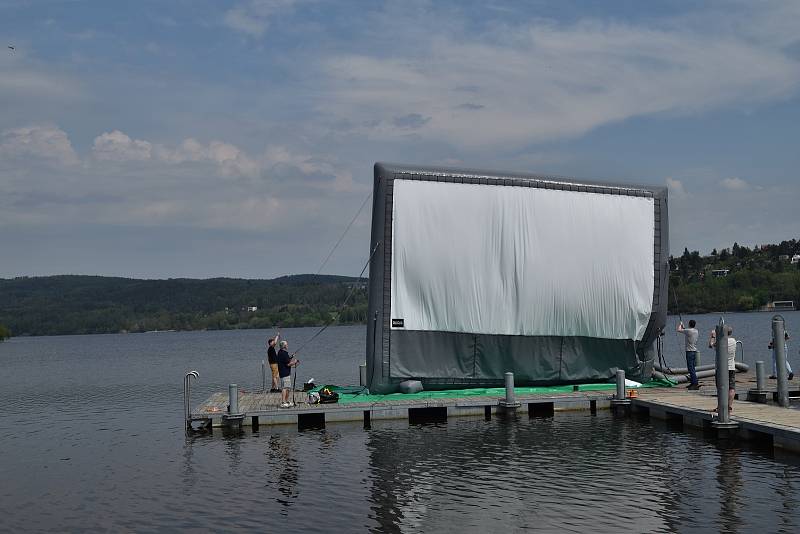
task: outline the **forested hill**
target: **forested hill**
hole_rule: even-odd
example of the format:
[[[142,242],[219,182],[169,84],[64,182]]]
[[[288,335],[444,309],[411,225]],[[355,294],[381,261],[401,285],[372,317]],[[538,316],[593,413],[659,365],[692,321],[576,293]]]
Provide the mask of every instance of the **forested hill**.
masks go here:
[[[792,239],[777,244],[759,245],[752,248],[734,243],[731,249],[712,250],[708,255],[701,255],[699,251],[684,251],[680,257],[670,257],[670,292],[669,309],[671,313],[684,312],[697,313],[723,311],[746,311],[757,310],[775,300],[792,300],[796,305],[800,304],[800,241]]]
[[[322,325],[334,318],[353,287],[353,296],[337,318],[339,323],[364,323],[367,315],[367,280],[335,276],[297,275],[268,280],[252,280],[223,278],[202,280],[192,279],[146,280],[90,276],[25,277],[0,280],[0,341],[9,335],[39,335],[212,329],[259,328]],[[670,286],[669,311],[687,313],[756,310],[774,300],[790,300],[800,304],[800,241],[794,239],[775,245],[761,245],[751,248],[734,244],[731,249],[714,250],[706,255],[686,250],[680,257],[670,257]]]
[[[367,298],[367,280],[338,276],[297,275],[268,280],[253,280],[222,278],[201,280],[193,279],[142,280],[110,277],[65,275],[59,276],[0,279],[0,324],[5,325],[14,336],[98,333],[141,332],[156,330],[182,330],[286,327],[322,325],[330,320],[340,309],[352,288],[353,294],[338,318],[339,323],[365,322],[366,318]]]

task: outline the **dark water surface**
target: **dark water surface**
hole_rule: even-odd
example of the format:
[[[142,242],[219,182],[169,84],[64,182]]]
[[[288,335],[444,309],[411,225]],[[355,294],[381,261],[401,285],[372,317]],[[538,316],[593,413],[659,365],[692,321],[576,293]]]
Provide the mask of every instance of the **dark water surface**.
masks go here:
[[[441,425],[411,426],[402,421],[377,422],[366,432],[360,424],[329,424],[327,430],[298,432],[292,427],[266,427],[234,437],[185,437],[182,419],[182,376],[190,368],[201,372],[193,393],[193,405],[234,381],[245,389],[261,388],[260,363],[266,331],[235,331],[15,338],[0,347],[0,531],[88,531],[257,530],[425,532],[479,532],[531,530],[585,532],[800,532],[800,467],[794,458],[773,459],[768,452],[714,443],[706,438],[637,419],[616,419],[608,413],[557,413],[553,418],[513,421],[460,418]],[[331,327],[303,352],[301,378],[343,384],[357,382],[357,364],[363,360],[365,327]],[[768,358],[769,314],[727,314],[726,318],[745,345],[747,362]],[[317,329],[294,329],[283,332],[295,349]],[[680,339],[670,333],[665,338],[672,363],[682,362]],[[709,331],[719,316],[697,316],[700,329]],[[800,312],[785,314],[790,333],[800,326]],[[711,363],[712,351],[704,352],[704,363]],[[798,358],[794,344],[790,353],[793,364]]]

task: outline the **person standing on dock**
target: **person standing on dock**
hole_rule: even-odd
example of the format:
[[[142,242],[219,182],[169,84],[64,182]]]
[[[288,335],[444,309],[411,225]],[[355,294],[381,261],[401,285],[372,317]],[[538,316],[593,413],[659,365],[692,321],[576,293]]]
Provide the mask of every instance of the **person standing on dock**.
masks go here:
[[[280,387],[279,372],[277,360],[277,353],[275,347],[280,337],[280,332],[275,337],[269,338],[267,343],[268,347],[267,351],[268,361],[271,370],[272,378],[272,383],[270,392],[280,392]]]
[[[736,367],[735,363],[736,349],[736,339],[732,337],[733,327],[729,325],[725,325],[727,332],[727,339],[728,343],[727,350],[727,362],[729,381],[728,387],[729,401],[728,405],[731,412],[734,410],[732,406],[735,396],[735,383]],[[712,330],[710,335],[709,344],[709,348],[716,348],[716,334],[715,330]],[[717,412],[719,408],[715,408],[714,411]]]
[[[700,334],[696,328],[696,323],[693,319],[689,321],[689,328],[684,328],[683,322],[679,322],[677,328],[677,332],[682,333],[685,337],[685,349],[686,361],[689,374],[690,383],[686,389],[693,390],[698,390],[700,387],[697,376],[696,371],[697,352],[698,352],[696,344]]]
[[[786,346],[785,348],[786,364],[786,369],[788,373],[788,380],[792,380],[794,376],[788,357],[789,355],[788,343],[789,337],[788,332],[784,331],[784,338]],[[768,347],[772,352],[772,374],[769,379],[777,379],[777,369],[775,347],[774,338],[769,342]]]
[[[288,341],[282,340],[279,344],[280,349],[277,354],[277,361],[281,383],[282,392],[282,399],[281,408],[289,408],[293,406],[289,401],[289,392],[292,386],[291,381],[291,368],[295,367],[299,364],[299,360],[290,355],[287,350],[288,346]]]

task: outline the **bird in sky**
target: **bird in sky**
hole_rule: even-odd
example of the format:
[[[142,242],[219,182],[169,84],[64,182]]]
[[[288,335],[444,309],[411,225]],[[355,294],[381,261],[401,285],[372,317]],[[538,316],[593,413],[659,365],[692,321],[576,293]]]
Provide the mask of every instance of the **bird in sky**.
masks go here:
[[[8,49],[10,49],[13,53],[15,50],[15,46],[12,45],[8,45]]]

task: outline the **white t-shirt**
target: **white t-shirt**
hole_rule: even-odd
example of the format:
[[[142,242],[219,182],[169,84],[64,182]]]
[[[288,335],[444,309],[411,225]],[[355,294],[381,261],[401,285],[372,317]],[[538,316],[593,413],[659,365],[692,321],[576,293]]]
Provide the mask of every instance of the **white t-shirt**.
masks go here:
[[[729,336],[727,340],[728,340],[728,371],[735,371],[736,369],[735,363],[736,349],[736,339]]]

